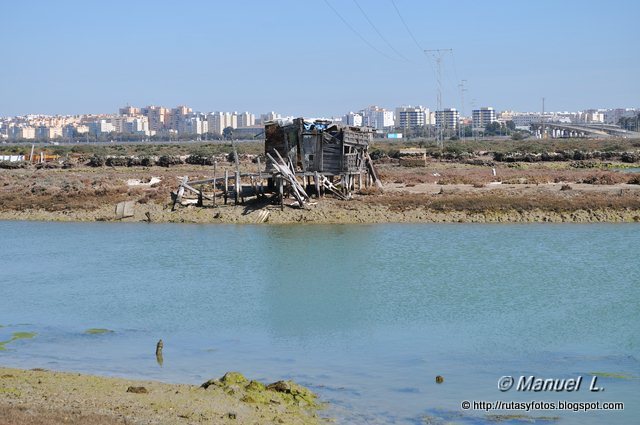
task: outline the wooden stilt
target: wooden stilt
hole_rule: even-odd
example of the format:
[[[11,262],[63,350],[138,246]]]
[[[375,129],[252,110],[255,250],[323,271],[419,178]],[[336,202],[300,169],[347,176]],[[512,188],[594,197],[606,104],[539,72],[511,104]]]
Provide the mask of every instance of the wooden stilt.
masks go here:
[[[284,191],[283,184],[283,180],[282,176],[278,176],[280,177],[277,177],[278,181],[278,194],[279,192],[281,210],[284,210],[284,194],[283,189]]]
[[[227,205],[228,199],[228,173],[229,175],[228,170],[225,170],[224,181],[224,205]]]
[[[216,177],[217,161],[214,161],[214,166],[213,185],[213,205],[216,206]]]
[[[242,194],[242,188],[240,178],[240,172],[236,170],[235,177],[235,203],[237,206],[239,198],[241,198]],[[241,202],[244,202],[243,198]]]

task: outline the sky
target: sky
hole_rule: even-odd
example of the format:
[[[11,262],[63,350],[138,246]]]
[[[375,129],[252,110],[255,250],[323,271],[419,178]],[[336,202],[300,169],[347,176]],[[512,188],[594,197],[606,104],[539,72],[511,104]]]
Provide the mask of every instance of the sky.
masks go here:
[[[170,1],[158,0],[66,1],[3,0],[0,4],[0,45],[0,115],[110,113],[127,104],[175,106],[185,104],[198,111],[248,111],[258,114],[270,111],[297,116],[336,116],[373,105],[389,108],[405,105],[422,105],[435,110],[438,90],[436,56],[423,50],[452,49],[441,54],[442,107],[455,107],[468,114],[472,107],[492,106],[498,110],[541,111],[544,96],[546,111],[574,111],[592,108],[640,107],[640,57],[637,46],[640,39],[640,1],[544,0],[443,1],[419,0],[368,0]],[[465,91],[459,90],[463,79]]]

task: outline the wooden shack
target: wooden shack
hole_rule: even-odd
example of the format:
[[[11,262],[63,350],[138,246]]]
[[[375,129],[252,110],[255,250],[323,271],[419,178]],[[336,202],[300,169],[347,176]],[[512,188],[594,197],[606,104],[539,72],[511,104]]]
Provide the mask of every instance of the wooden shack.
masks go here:
[[[277,121],[272,121],[265,123],[265,154],[275,155],[275,150],[284,159],[289,161],[293,166],[296,174],[309,175],[316,173],[329,177],[340,176],[348,178],[355,175],[368,177],[370,173],[368,150],[372,137],[372,130],[367,127],[352,127],[342,126],[326,121],[318,121],[308,122],[301,118],[297,118],[290,124],[284,125]],[[266,171],[271,172],[275,171],[271,160],[266,161]]]
[[[310,122],[298,117],[292,123],[284,124],[279,121],[269,121],[265,123],[265,171],[261,167],[258,159],[258,173],[241,173],[236,153],[236,170],[231,175],[226,169],[223,176],[217,178],[215,164],[213,178],[191,181],[186,177],[182,177],[180,185],[174,195],[174,205],[194,203],[202,206],[205,199],[211,200],[216,207],[216,197],[223,197],[225,206],[229,197],[235,199],[235,204],[249,196],[264,197],[271,193],[283,209],[285,197],[292,196],[296,199],[298,207],[304,208],[312,196],[321,197],[328,191],[341,199],[349,199],[352,195],[352,191],[362,189],[372,184],[382,187],[368,152],[369,145],[372,139],[372,129],[365,127],[350,127],[338,125],[331,122],[318,120]],[[198,199],[183,199],[188,191]],[[213,189],[207,193],[204,188],[205,184]],[[249,182],[249,186],[243,184],[242,179]],[[262,185],[265,179],[268,186]]]

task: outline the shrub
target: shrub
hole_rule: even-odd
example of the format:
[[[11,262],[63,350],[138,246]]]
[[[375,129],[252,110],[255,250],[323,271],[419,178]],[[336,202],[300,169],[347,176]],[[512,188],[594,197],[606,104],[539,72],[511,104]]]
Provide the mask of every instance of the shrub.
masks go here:
[[[20,161],[20,162],[0,161],[0,169],[13,169],[24,168],[28,165],[24,162]]]
[[[94,167],[101,167],[105,165],[106,161],[105,157],[100,155],[93,155],[90,159],[88,165]]]
[[[377,160],[382,158],[387,155],[382,150],[378,149],[373,149],[373,150],[369,152],[370,156],[372,160]]]
[[[179,165],[183,163],[181,159],[179,157],[167,155],[163,155],[158,159],[157,164],[157,165],[165,167],[169,167],[175,165]]]
[[[119,156],[120,157],[110,157],[106,159],[106,165],[109,166],[113,167],[118,166],[127,166],[128,164],[128,158]]]
[[[213,165],[214,160],[211,157],[196,153],[188,156],[185,161],[187,164],[198,165]]]

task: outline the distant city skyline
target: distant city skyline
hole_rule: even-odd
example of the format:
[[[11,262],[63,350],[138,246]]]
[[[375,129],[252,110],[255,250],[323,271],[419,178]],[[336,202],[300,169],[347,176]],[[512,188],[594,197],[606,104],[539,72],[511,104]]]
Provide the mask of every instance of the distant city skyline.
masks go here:
[[[543,0],[524,4],[498,0],[490,4],[462,0],[456,3],[401,0],[380,0],[355,3],[335,0],[258,2],[190,2],[179,5],[166,1],[110,2],[107,9],[100,3],[73,1],[2,2],[0,8],[4,21],[0,29],[5,61],[0,68],[0,117],[33,114],[60,115],[112,113],[123,105],[188,105],[199,111],[277,111],[286,116],[337,116],[372,104],[392,108],[402,105],[421,105],[436,110],[436,59],[423,53],[424,49],[451,48],[454,54],[442,53],[442,108],[456,108],[468,117],[473,107],[492,106],[497,110],[540,111],[543,96],[548,111],[576,111],[599,108],[634,108],[640,106],[640,58],[630,50],[640,35],[640,3],[628,0],[602,6],[602,2],[569,0],[562,2]],[[459,91],[463,79],[466,92]]]

